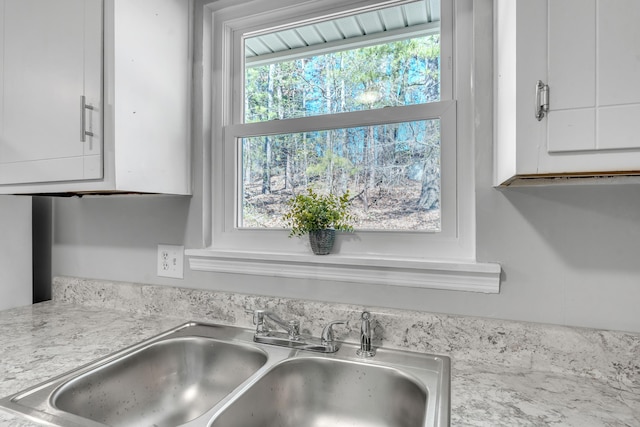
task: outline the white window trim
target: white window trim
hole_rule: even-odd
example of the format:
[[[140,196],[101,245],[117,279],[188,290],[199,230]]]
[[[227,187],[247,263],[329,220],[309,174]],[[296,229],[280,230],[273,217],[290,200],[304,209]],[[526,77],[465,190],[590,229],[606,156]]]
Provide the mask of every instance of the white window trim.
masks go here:
[[[442,262],[402,259],[363,257],[355,257],[328,255],[320,256],[303,253],[289,253],[228,251],[204,249],[188,251],[190,266],[192,270],[228,273],[239,273],[258,276],[311,279],[330,281],[365,283],[366,284],[490,293],[498,293],[499,277],[501,270],[499,264],[464,262]]]
[[[474,198],[472,94],[470,84],[472,80],[472,0],[451,0],[457,19],[452,33],[457,41],[454,80],[448,89],[444,81],[442,102],[424,106],[422,119],[458,114],[452,130],[458,142],[448,154],[446,144],[442,145],[442,156],[456,155],[455,190],[446,188],[457,196],[452,207],[457,211],[455,227],[445,225],[447,216],[443,214],[443,232],[429,235],[429,239],[437,244],[424,245],[423,233],[393,233],[409,250],[403,254],[381,253],[377,250],[389,241],[389,232],[358,232],[354,235],[340,235],[337,242],[338,253],[322,256],[309,255],[306,241],[299,239],[287,239],[288,230],[249,230],[234,228],[236,211],[235,190],[232,195],[222,182],[236,177],[235,137],[247,135],[247,129],[256,134],[263,133],[270,124],[231,125],[233,116],[238,117],[240,109],[232,107],[232,90],[222,91],[225,76],[232,73],[233,61],[213,63],[211,99],[223,101],[212,105],[212,143],[223,141],[224,151],[211,146],[212,166],[204,165],[204,227],[205,249],[186,250],[190,268],[195,270],[282,277],[309,278],[335,281],[494,293],[499,292],[500,268],[498,264],[475,262],[475,202]],[[205,49],[210,46],[212,58],[233,58],[225,43],[212,43],[214,37],[234,38],[234,28],[255,22],[233,16],[232,2],[216,1],[205,8],[203,37]],[[330,0],[314,1],[270,0],[252,3],[249,11],[258,12],[261,6],[266,14],[284,5],[293,8],[303,6],[310,16],[330,4],[349,9],[356,5],[368,5],[391,2],[384,0]],[[368,251],[349,251],[349,239],[365,239]],[[290,129],[303,128],[306,118],[287,120]],[[442,57],[443,67],[452,64],[451,58]],[[394,114],[385,121],[392,122],[400,116]],[[376,115],[385,113],[376,112],[371,121],[381,120]],[[402,121],[415,120],[404,115]],[[226,207],[222,216],[218,206]],[[436,109],[442,110],[437,114],[432,113]],[[205,81],[203,91],[209,87]],[[443,188],[448,181],[443,178]]]

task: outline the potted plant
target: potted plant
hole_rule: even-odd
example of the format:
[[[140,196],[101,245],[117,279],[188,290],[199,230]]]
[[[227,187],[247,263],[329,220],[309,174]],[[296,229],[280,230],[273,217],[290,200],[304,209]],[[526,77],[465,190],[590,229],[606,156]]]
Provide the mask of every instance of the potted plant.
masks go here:
[[[339,197],[333,194],[319,194],[309,187],[306,193],[299,194],[287,201],[288,209],[283,217],[287,226],[291,228],[289,237],[298,236],[309,234],[309,239],[314,255],[324,255],[330,253],[334,243],[336,230],[347,231],[354,231],[351,223],[355,218],[350,211],[350,197],[348,191]]]

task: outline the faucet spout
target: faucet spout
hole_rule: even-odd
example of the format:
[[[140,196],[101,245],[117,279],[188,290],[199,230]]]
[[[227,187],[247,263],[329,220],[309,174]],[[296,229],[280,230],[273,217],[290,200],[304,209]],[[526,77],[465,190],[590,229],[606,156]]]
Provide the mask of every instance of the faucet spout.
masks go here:
[[[333,321],[326,325],[323,329],[321,336],[321,346],[324,346],[328,352],[334,352],[338,350],[339,346],[335,341],[334,336],[333,326],[337,324],[342,324],[346,323],[346,320],[336,320],[338,321]]]
[[[373,348],[371,343],[372,339],[372,333],[370,320],[371,316],[369,312],[364,311],[361,316],[362,324],[361,322],[360,343],[360,349],[356,351],[357,356],[365,358],[375,356],[375,349]]]

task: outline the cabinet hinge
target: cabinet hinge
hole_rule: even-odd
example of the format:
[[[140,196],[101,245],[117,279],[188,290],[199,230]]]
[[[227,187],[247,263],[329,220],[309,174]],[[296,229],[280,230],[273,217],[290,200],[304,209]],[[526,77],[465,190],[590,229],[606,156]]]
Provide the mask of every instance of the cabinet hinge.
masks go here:
[[[545,84],[539,79],[536,83],[535,110],[535,116],[538,121],[541,121],[549,110],[549,85]]]

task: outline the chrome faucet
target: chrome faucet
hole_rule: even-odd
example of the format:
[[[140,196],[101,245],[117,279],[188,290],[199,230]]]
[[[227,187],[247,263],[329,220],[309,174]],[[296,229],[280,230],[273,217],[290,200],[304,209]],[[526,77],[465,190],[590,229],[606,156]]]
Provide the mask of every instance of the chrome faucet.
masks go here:
[[[337,321],[333,321],[326,325],[323,329],[321,336],[321,345],[327,348],[328,352],[334,352],[338,350],[338,345],[335,341],[333,330],[333,325],[347,323],[343,320],[339,320]]]
[[[264,310],[255,310],[253,313],[253,322],[256,327],[256,336],[268,336],[270,331],[264,319],[266,316],[282,328],[288,333],[288,338],[293,341],[296,341],[300,339],[300,322],[297,320],[293,320],[285,321],[276,314],[270,311]]]
[[[324,327],[320,339],[307,336],[303,337],[300,333],[300,322],[296,320],[285,321],[276,314],[270,311],[262,309],[245,311],[253,314],[253,322],[256,327],[254,335],[254,341],[260,343],[287,347],[296,349],[326,353],[333,353],[339,350],[339,343],[334,340],[333,326],[337,324],[342,324],[347,321],[340,320],[331,322]],[[279,331],[271,330],[267,324],[266,317],[286,331],[286,334]]]
[[[360,344],[360,348],[356,352],[357,356],[365,358],[375,356],[375,348],[373,348],[371,343],[372,337],[372,333],[370,321],[371,316],[369,312],[365,311],[361,314],[361,319]]]

